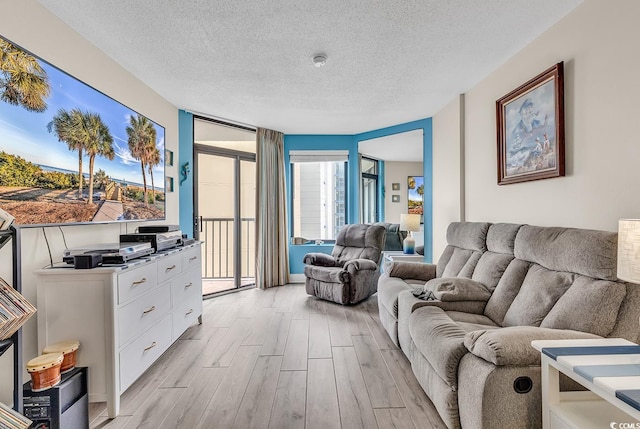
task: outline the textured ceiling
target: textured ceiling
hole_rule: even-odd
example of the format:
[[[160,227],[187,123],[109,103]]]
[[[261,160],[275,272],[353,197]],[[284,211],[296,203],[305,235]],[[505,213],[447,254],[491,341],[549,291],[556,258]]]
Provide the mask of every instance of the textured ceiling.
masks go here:
[[[432,116],[457,95],[466,91],[579,4],[582,0],[316,0],[226,1],[194,0],[39,0],[40,3],[176,107],[250,125],[278,130],[286,133],[353,134]],[[326,67],[315,68],[311,57],[318,52],[327,53]]]

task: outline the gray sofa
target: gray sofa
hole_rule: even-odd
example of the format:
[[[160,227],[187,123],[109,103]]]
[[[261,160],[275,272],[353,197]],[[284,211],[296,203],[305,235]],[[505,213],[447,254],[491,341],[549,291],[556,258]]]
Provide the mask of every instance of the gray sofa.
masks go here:
[[[541,392],[540,355],[529,344],[534,339],[555,339],[616,337],[638,342],[640,309],[640,286],[618,281],[616,275],[617,237],[613,232],[508,224],[470,223],[452,223],[447,230],[447,246],[436,265],[395,261],[390,270],[379,278],[378,295],[380,318],[389,335],[410,360],[414,374],[449,428],[541,428]],[[580,388],[568,379],[563,379],[560,386],[565,390]],[[423,299],[416,298],[412,292],[416,288],[423,290]]]

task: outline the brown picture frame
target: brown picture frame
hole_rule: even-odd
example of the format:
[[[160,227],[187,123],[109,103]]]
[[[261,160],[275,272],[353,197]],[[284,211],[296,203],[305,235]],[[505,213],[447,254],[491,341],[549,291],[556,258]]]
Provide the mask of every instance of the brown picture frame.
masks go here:
[[[497,135],[497,180],[498,185],[509,184],[565,176],[564,99],[564,84],[563,61],[546,70],[496,101]]]

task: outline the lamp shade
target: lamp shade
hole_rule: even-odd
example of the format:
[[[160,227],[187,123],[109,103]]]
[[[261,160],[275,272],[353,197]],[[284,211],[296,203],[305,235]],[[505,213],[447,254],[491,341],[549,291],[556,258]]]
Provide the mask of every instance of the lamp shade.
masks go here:
[[[400,224],[399,229],[402,231],[420,231],[420,220],[421,216],[418,214],[400,214]]]
[[[621,280],[634,283],[640,283],[640,219],[619,219],[618,234],[617,276]]]

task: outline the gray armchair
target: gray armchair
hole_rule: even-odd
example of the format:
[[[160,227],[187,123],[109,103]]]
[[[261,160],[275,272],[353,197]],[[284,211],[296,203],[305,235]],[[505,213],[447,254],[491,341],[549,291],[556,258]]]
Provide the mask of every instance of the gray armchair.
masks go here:
[[[310,253],[304,256],[306,284],[305,285],[307,293],[316,297],[342,304],[354,304],[367,298],[377,291],[377,284],[380,273],[378,267],[385,241],[385,228],[381,225],[352,224],[344,226],[338,235],[331,255],[320,253]]]

